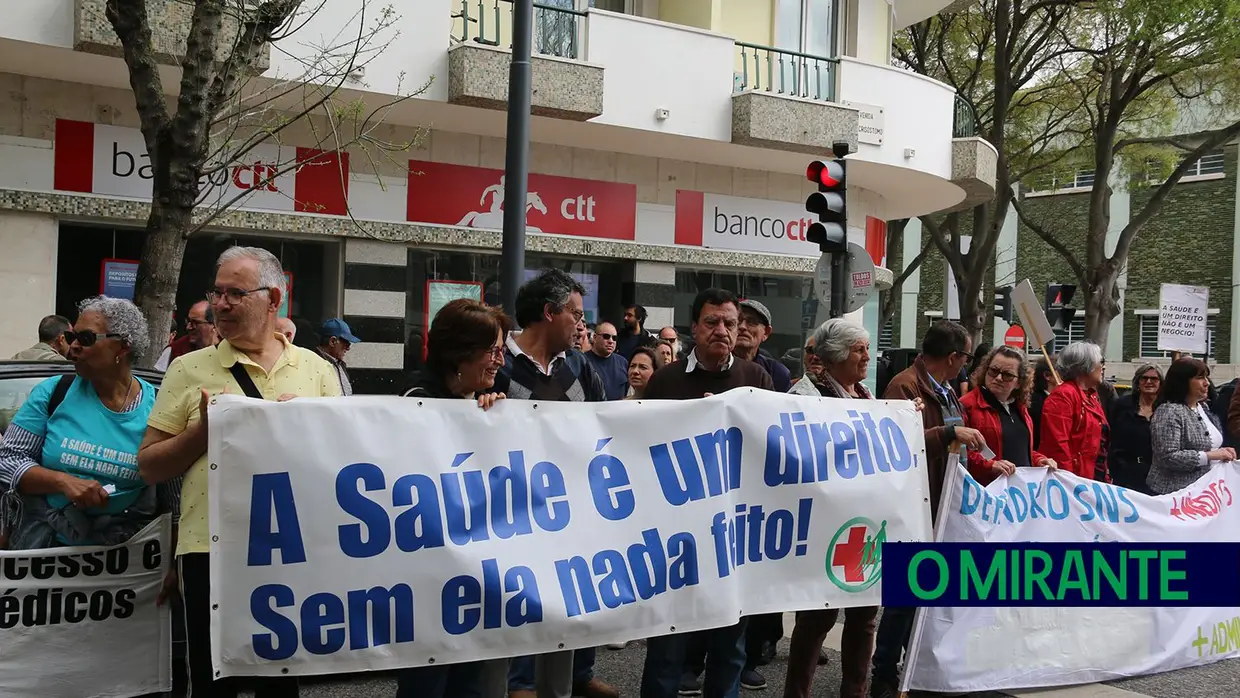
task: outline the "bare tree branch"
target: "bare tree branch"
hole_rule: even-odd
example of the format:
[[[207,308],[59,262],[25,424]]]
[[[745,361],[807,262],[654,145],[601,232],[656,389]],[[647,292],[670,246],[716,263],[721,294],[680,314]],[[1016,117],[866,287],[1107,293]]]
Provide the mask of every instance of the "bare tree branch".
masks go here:
[[[1021,223],[1031,230],[1061,255],[1069,266],[1080,284],[1084,285],[1085,277],[1085,271],[1084,267],[1073,253],[1059,240],[1038,223],[1030,219],[1024,210],[1023,206],[1018,198],[1012,197],[1010,201],[1011,205],[1016,212]]]

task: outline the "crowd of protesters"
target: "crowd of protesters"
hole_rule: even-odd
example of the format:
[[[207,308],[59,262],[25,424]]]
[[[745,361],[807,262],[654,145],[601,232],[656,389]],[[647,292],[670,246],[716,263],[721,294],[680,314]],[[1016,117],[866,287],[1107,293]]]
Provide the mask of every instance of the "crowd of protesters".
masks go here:
[[[932,519],[953,452],[983,484],[1024,467],[1057,468],[1155,495],[1187,488],[1215,463],[1236,458],[1227,436],[1240,426],[1240,398],[1230,385],[1222,414],[1204,361],[1176,359],[1165,375],[1152,364],[1137,369],[1131,394],[1118,399],[1103,378],[1105,363],[1099,347],[1083,341],[1067,345],[1050,361],[1031,362],[1018,348],[977,346],[963,326],[947,320],[931,324],[912,365],[889,380],[878,397],[867,388],[872,338],[862,325],[836,318],[814,329],[801,350],[798,376],[761,349],[774,330],[771,313],[762,303],[717,288],[700,292],[691,305],[691,342],[669,326],[650,333],[642,306],[627,306],[620,322],[585,323],[582,285],[566,272],[549,270],[528,281],[517,294],[515,318],[475,300],[455,299],[436,313],[427,332],[425,364],[407,398],[474,401],[481,410],[514,399],[590,402],[642,399],[694,400],[742,387],[837,399],[900,399],[913,401],[923,420]],[[210,574],[205,467],[208,399],[226,391],[271,401],[351,394],[345,356],[359,340],[342,320],[327,320],[318,334],[278,314],[284,295],[282,266],[261,248],[233,247],[220,256],[214,286],[188,312],[185,337],[169,342],[158,362],[166,369],[159,391],[132,371],[150,348],[144,315],[127,300],[100,297],[84,300],[74,323],[55,315],[39,324],[39,343],[14,358],[73,361],[75,372],[39,383],[14,418],[0,445],[0,521],[8,549],[117,544],[166,511],[174,516],[177,561],[159,599],[177,598],[183,611],[189,684],[196,695],[233,696],[246,687],[259,698],[299,695],[296,678],[214,679],[210,660]],[[741,619],[733,626],[647,638],[641,698],[703,695],[718,698],[768,687],[760,668],[770,662],[785,631],[780,614]],[[612,698],[620,693],[594,673],[596,650],[588,648],[530,657],[431,665],[397,672],[397,698],[570,698]],[[893,698],[912,629],[913,609],[868,607],[843,610],[840,696]],[[817,667],[827,662],[822,645],[842,612],[830,609],[795,614],[784,698],[808,698]],[[94,443],[110,457],[79,467],[63,456],[63,443]]]

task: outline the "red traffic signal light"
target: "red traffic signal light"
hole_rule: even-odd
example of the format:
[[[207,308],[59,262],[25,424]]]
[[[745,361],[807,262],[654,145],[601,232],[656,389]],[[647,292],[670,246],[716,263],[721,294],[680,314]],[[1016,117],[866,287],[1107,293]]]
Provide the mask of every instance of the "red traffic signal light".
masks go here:
[[[845,168],[843,163],[839,161],[814,161],[807,168],[807,179],[823,187],[830,189],[842,188],[845,184]]]

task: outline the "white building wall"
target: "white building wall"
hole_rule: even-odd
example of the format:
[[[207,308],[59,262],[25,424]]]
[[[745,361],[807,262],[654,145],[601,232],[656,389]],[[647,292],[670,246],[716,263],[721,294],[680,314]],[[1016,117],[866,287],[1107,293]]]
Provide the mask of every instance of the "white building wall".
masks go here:
[[[36,343],[39,320],[55,311],[55,284],[58,243],[58,227],[56,218],[50,215],[7,211],[0,211],[0,287],[0,291],[9,301],[0,317],[0,359],[5,359]]]

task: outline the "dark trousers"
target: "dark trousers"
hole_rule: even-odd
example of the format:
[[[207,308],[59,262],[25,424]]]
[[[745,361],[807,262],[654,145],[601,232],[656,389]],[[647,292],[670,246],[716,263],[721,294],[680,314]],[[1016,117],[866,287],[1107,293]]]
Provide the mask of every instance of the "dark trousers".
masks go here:
[[[535,690],[536,665],[534,656],[515,657],[510,660],[508,680],[509,690]],[[596,660],[596,648],[585,648],[574,651],[573,660],[573,686],[589,683],[594,678],[594,667]]]
[[[778,643],[783,638],[782,614],[765,614],[767,615],[749,617],[745,635],[745,648],[746,658],[745,669],[755,669],[759,664],[765,645]],[[704,672],[707,652],[705,644],[700,637],[694,636],[689,639],[686,646],[686,656],[684,673],[691,673],[696,677]]]
[[[211,660],[209,558],[207,553],[184,554],[178,558],[181,592],[185,605],[190,694],[191,698],[235,698],[244,687],[255,691],[255,698],[297,698],[299,691],[296,677],[256,677],[243,680],[235,677],[215,680]]]
[[[737,698],[739,691],[741,674],[746,664],[745,639],[747,619],[743,619],[735,625],[687,634],[675,634],[649,638],[647,642],[647,653],[641,683],[640,698],[675,698],[678,694],[679,683],[683,673],[689,668],[686,664],[688,650],[695,641],[705,648],[705,674],[702,694],[704,698]]]
[[[789,650],[789,663],[784,698],[809,698],[822,646],[826,637],[837,621],[840,613],[839,609],[798,612]],[[844,623],[841,647],[841,665],[842,679],[840,691],[841,698],[865,698],[869,664],[874,650],[877,607],[858,607],[844,609]]]
[[[782,614],[776,613],[750,617],[746,632],[746,669],[755,669],[759,664],[766,645],[778,643],[783,637]]]
[[[397,687],[396,698],[483,698],[483,661],[446,665],[432,665],[402,670],[397,677]]]
[[[894,684],[898,682],[899,674],[899,666],[903,653],[907,648],[913,625],[915,607],[884,607],[877,632],[875,651],[873,657],[873,677],[875,682]]]

